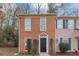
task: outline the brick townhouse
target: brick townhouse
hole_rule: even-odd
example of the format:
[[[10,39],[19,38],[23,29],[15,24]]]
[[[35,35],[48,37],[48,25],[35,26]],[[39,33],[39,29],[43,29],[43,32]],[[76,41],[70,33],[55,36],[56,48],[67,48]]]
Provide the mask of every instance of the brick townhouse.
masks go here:
[[[59,17],[54,14],[26,14],[22,15],[24,14],[19,14],[18,16],[17,14],[19,21],[19,48],[18,48],[20,53],[24,53],[25,49],[25,45],[28,43],[26,43],[27,39],[31,38],[32,40],[37,39],[39,41],[38,48],[38,52],[40,53],[44,52],[49,54],[49,52],[54,52],[53,53],[59,52],[59,46],[58,48],[59,43],[64,42],[65,42],[69,43],[70,49],[69,47],[69,51],[74,50],[74,49],[77,50],[79,49],[79,17],[75,16],[61,16]],[[50,41],[51,37],[53,40],[52,44],[53,48],[52,51],[50,51]]]

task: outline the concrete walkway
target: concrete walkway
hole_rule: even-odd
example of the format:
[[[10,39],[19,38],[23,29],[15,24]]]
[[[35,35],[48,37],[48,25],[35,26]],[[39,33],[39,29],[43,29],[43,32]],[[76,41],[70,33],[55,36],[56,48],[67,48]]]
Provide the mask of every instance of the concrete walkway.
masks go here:
[[[40,53],[40,56],[49,56],[49,54],[45,53]]]

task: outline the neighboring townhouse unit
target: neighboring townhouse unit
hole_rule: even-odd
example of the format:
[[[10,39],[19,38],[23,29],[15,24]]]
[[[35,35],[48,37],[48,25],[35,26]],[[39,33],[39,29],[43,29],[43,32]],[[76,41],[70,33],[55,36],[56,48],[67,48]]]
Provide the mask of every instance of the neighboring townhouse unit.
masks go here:
[[[79,50],[79,17],[75,16],[60,16],[62,17],[57,17],[56,22],[56,28],[55,32],[56,46],[56,52],[59,52],[59,47],[58,46],[60,45],[58,44],[62,42],[69,43],[69,51],[78,50]]]
[[[20,53],[24,53],[25,49],[25,44],[28,44],[26,43],[27,39],[31,38],[32,40],[37,39],[39,42],[39,46],[38,51],[39,53],[44,52],[49,53],[49,52],[53,52],[53,53],[57,52],[55,50],[55,25],[56,15],[54,14],[28,14],[24,15],[18,15],[19,19],[19,51]],[[50,42],[49,44],[50,39],[53,39],[53,43],[52,44],[53,48],[52,51],[50,51]]]
[[[24,53],[25,49],[25,45],[28,43],[26,43],[27,39],[31,38],[32,40],[37,39],[39,41],[38,50],[39,53],[44,52],[48,53],[52,52],[54,53],[59,52],[59,43],[63,42],[68,43],[69,43],[69,51],[76,50],[78,50],[79,48],[79,17],[69,16],[62,16],[58,17],[54,14],[27,14],[25,15],[17,15],[19,19],[19,51],[20,53]],[[53,47],[51,52],[51,50],[50,43],[50,39],[53,39],[52,45]]]

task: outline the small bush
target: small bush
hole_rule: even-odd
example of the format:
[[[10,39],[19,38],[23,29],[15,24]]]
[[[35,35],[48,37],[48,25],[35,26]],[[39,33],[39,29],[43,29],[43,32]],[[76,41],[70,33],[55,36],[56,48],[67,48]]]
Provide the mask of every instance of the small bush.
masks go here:
[[[26,49],[24,54],[27,55],[28,55],[28,51]]]
[[[26,44],[27,42],[26,49],[28,53],[29,55],[31,51],[31,45],[32,47],[31,40],[32,39],[27,39]]]
[[[67,52],[67,51],[69,48],[68,43],[60,43],[59,46],[60,51],[63,53]]]
[[[33,50],[33,55],[37,55],[38,51],[38,41],[39,40],[35,39],[33,41],[33,48],[32,52]]]

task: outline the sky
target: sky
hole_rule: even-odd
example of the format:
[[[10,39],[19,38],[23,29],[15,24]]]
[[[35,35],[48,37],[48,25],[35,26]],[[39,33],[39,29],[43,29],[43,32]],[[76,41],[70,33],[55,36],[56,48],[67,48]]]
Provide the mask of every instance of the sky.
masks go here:
[[[40,3],[41,7],[40,13],[41,12],[42,13],[46,13],[47,11],[47,4],[45,3]],[[36,13],[35,8],[36,8],[38,3],[32,3],[32,4],[31,10],[28,10],[32,12],[30,13]],[[23,7],[25,3],[18,3],[15,5],[22,7]]]
[[[69,13],[70,13],[69,15],[72,13],[72,15],[77,15],[78,13],[76,12],[76,13],[72,13],[74,11],[77,9],[79,10],[79,3],[65,3],[64,6],[61,8],[59,8],[57,13],[58,13],[58,15],[62,15],[64,13],[64,8],[65,10],[69,10],[70,11]],[[47,3],[41,3],[42,6],[42,8],[41,8],[41,13],[46,13],[47,12]],[[24,4],[23,3],[18,3],[18,4],[16,4],[17,6],[23,6]],[[37,3],[32,3],[33,4],[33,6],[35,6],[36,7]],[[34,7],[32,7],[32,12],[35,12],[35,10],[33,9]],[[70,10],[71,10],[71,11]]]

